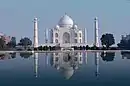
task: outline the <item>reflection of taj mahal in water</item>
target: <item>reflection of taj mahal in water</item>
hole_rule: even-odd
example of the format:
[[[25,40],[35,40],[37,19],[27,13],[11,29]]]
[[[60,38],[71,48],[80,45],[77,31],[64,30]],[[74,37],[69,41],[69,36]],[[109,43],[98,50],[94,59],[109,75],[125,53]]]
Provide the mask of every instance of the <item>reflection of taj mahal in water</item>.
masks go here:
[[[81,53],[54,53],[52,59],[52,66],[62,73],[65,78],[68,79],[72,76],[75,70],[79,68],[79,67],[83,62],[83,57],[82,59],[83,54]]]
[[[84,46],[88,45],[87,40],[87,29],[85,28],[81,28],[75,23],[71,17],[66,14],[65,15],[61,17],[58,23],[55,27],[50,29],[48,27],[45,31],[44,35],[45,39],[45,43],[41,45],[44,46],[54,46],[58,45],[62,47],[78,46]],[[37,18],[35,18],[34,21],[34,47],[38,47],[39,46],[38,41],[38,25]],[[94,20],[94,43],[95,41],[94,45],[99,46],[98,37],[98,21],[97,16]]]
[[[49,63],[47,60],[46,62],[51,64],[51,66],[60,72],[61,72],[61,73],[65,78],[66,79],[70,79],[76,71],[76,70],[81,68],[79,67],[84,64],[83,63],[87,64],[88,57],[87,56],[87,52],[85,53],[77,52],[69,53],[65,52],[67,53],[50,53],[50,60],[48,56],[45,58],[49,59]],[[94,53],[95,59],[95,65],[96,67],[95,70],[96,68],[95,72],[95,76],[99,76],[99,53]],[[38,77],[38,53],[35,53],[34,56],[34,60],[35,72],[35,76]]]

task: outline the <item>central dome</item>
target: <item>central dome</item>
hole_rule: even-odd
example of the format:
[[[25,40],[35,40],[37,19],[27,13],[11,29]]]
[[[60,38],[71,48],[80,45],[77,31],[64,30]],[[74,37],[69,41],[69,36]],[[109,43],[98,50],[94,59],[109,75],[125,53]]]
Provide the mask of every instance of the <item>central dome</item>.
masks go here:
[[[61,27],[71,27],[69,28],[73,27],[73,20],[66,14],[62,17],[61,18],[59,21],[58,25]]]

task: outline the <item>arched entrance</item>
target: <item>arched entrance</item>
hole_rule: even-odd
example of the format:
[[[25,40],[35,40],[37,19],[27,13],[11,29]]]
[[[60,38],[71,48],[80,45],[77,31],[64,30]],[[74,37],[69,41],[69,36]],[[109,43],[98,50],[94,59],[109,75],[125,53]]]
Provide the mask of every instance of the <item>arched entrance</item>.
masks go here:
[[[63,43],[70,43],[70,34],[66,32],[63,34]]]

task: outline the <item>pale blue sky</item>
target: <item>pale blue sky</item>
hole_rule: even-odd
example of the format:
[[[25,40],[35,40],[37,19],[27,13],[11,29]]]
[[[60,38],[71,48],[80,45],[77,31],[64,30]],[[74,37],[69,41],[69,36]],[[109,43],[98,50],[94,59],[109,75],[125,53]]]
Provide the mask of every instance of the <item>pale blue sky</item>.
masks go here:
[[[0,28],[1,26],[0,32],[2,32],[8,35],[15,36],[17,37],[17,41],[18,40],[22,37],[26,36],[31,38],[32,40],[33,36],[33,23],[32,21],[35,16],[39,18],[39,37],[40,43],[43,43],[44,35],[43,35],[45,27],[46,28],[51,28],[55,26],[59,20],[61,16],[63,16],[65,12],[72,17],[75,22],[82,28],[87,28],[88,30],[88,43],[92,43],[93,41],[94,36],[93,33],[94,33],[93,22],[94,17],[96,16],[99,18],[100,34],[100,38],[102,34],[106,32],[114,33],[115,38],[116,40],[116,44],[120,39],[121,38],[120,35],[123,34],[129,34],[130,32],[130,2],[127,0],[0,0],[0,20],[1,18],[0,24]]]

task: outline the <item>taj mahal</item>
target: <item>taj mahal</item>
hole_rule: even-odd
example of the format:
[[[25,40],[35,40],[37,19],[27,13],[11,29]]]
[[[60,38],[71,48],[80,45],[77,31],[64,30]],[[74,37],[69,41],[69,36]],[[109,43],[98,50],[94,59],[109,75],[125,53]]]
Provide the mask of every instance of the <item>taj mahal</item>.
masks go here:
[[[45,43],[42,44],[42,46],[61,46],[59,47],[63,48],[74,46],[84,46],[88,45],[86,37],[87,37],[87,29],[85,28],[81,28],[76,24],[75,23],[73,19],[65,13],[59,20],[57,25],[54,26],[56,27],[49,29],[45,29],[45,33],[44,35],[45,39]],[[80,68],[80,64],[81,66],[83,63],[83,57],[85,57],[85,62],[87,65],[87,52],[83,53],[79,52],[70,52],[72,53],[65,52],[67,53],[63,52],[65,53],[54,53],[50,54],[50,60],[51,66],[55,68],[62,73],[65,78],[68,79],[72,77],[76,70]],[[96,16],[94,19],[94,45],[98,47],[99,47],[99,43],[98,32],[99,28],[98,25],[98,19]],[[38,22],[36,17],[34,20],[34,48],[36,48],[41,45],[39,45],[38,40]],[[96,53],[94,54],[95,58],[95,65],[96,71],[95,69],[95,74],[98,78],[99,74],[99,53]],[[35,53],[34,55],[35,59],[34,63],[35,67],[35,76],[38,77],[38,53]],[[49,62],[48,57],[46,57],[47,59],[47,65]]]
[[[57,46],[64,47],[79,46],[86,46],[87,44],[87,29],[85,28],[79,28],[81,27],[76,24],[75,23],[73,19],[65,13],[59,20],[57,25],[54,26],[56,27],[49,29],[45,29],[45,43],[42,44],[42,46]],[[38,41],[38,25],[37,18],[35,18],[34,21],[34,47],[38,47],[39,46]],[[94,25],[95,29],[94,27],[95,31],[94,29],[95,32],[94,33],[95,35],[94,40],[95,38],[94,43],[95,41],[94,45],[96,46],[99,46],[98,37],[98,21],[97,16],[94,20]]]

